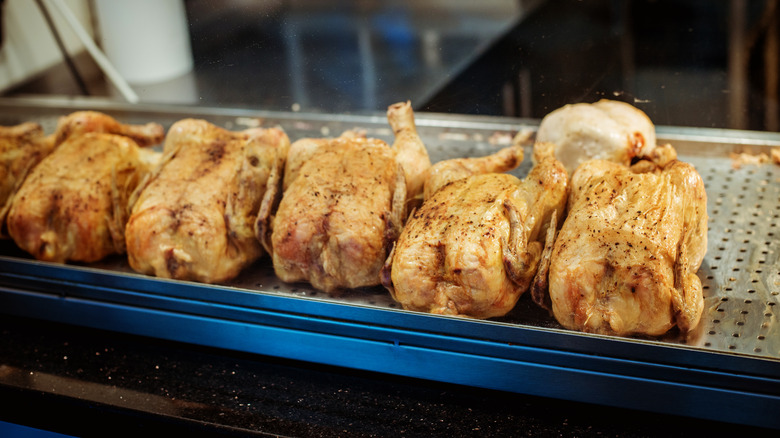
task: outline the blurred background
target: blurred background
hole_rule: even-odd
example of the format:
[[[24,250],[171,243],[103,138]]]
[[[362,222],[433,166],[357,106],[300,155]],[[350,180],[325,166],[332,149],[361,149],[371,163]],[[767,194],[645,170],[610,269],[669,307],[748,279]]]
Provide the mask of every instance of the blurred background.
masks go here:
[[[780,131],[778,107],[778,18],[778,0],[589,0],[456,0],[318,1],[180,0],[117,2],[106,0],[2,0],[2,44],[0,48],[0,92],[4,96],[86,96],[103,99],[129,99],[89,49],[91,40],[140,102],[331,113],[383,111],[390,103],[410,99],[417,111],[538,118],[565,104],[609,98],[630,102],[645,111],[657,125],[686,126]]]

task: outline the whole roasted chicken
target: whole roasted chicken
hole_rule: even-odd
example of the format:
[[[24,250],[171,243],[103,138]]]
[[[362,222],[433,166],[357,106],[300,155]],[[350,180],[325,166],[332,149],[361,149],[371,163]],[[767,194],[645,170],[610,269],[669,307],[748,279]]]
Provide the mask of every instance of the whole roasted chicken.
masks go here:
[[[146,146],[160,142],[165,134],[161,125],[124,125],[107,115],[94,112],[78,112],[61,119],[55,134],[55,149],[33,168],[14,197],[7,218],[8,233],[19,247],[41,260],[59,262],[72,261],[93,262],[112,254],[125,252],[124,231],[130,194],[153,165],[153,155],[147,155],[138,145],[137,140]]]
[[[566,105],[550,113],[543,118],[536,135],[536,140],[540,142],[550,142],[555,144],[555,155],[563,163],[570,175],[580,163],[592,159],[602,159],[616,162],[628,166],[634,157],[648,156],[656,146],[655,127],[647,115],[636,107],[624,102],[603,99],[592,104],[582,103]]]
[[[6,237],[5,220],[14,197],[16,193],[32,168],[51,152],[54,146],[53,137],[44,135],[42,127],[38,123],[28,122],[16,126],[0,127],[0,236]]]
[[[441,314],[486,318],[503,316],[514,307],[518,299],[528,288],[535,274],[545,244],[551,246],[552,240],[544,230],[556,228],[555,217],[563,214],[567,195],[567,174],[561,163],[552,156],[552,144],[536,144],[535,149],[535,164],[524,180],[503,172],[517,166],[523,158],[520,146],[508,148],[488,157],[450,160],[438,163],[431,168],[432,179],[426,183],[426,193],[430,187],[431,194],[410,217],[383,269],[383,283],[405,309]],[[448,174],[452,177],[448,182],[436,176]]]
[[[281,175],[289,147],[289,138],[280,128],[254,128],[238,132],[228,131],[203,120],[185,119],[172,124],[165,142],[160,165],[134,193],[132,212],[127,224],[126,235],[128,258],[131,267],[136,271],[161,277],[213,283],[226,281],[238,275],[240,271],[261,256],[262,248],[254,234],[255,222],[263,209],[265,217],[258,220],[267,220],[270,209],[262,204],[272,202],[280,188]]]
[[[386,115],[396,137],[391,148],[380,139],[367,138],[353,131],[334,139],[301,139],[292,144],[284,178],[284,192],[275,216],[270,224],[258,222],[256,230],[258,238],[272,255],[274,269],[278,277],[285,282],[307,281],[315,288],[329,292],[379,284],[379,274],[391,246],[400,232],[406,217],[406,202],[421,193],[425,174],[430,162],[426,149],[417,133],[411,106],[408,102],[391,105]]]
[[[707,246],[707,223],[706,194],[702,180],[692,165],[677,160],[674,150],[668,145],[652,153],[652,160],[643,160],[630,167],[603,160],[594,160],[582,164],[572,176],[568,215],[556,240],[551,256],[549,274],[549,301],[554,316],[564,327],[588,332],[621,335],[661,335],[676,325],[684,333],[696,327],[703,309],[702,285],[696,273],[704,257]]]

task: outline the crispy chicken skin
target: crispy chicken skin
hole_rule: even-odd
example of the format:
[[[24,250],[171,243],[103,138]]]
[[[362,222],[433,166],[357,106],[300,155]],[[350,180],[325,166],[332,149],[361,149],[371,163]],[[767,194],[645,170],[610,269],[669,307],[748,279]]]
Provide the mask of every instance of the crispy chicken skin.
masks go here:
[[[0,237],[8,237],[5,225],[5,220],[13,200],[14,196],[29,173],[39,162],[54,149],[54,138],[50,136],[45,136],[42,127],[36,123],[28,122],[13,126],[0,127]]]
[[[707,245],[707,224],[706,195],[702,179],[691,165],[676,160],[668,145],[655,156],[656,162],[641,161],[630,168],[609,161],[595,160],[582,164],[572,176],[569,212],[555,243],[550,261],[549,290],[553,314],[564,327],[594,333],[622,335],[661,335],[677,325],[684,334],[698,324],[703,309],[702,286],[696,273],[704,257]]]
[[[262,255],[262,247],[254,236],[254,226],[260,211],[271,212],[262,204],[271,202],[280,188],[281,174],[289,147],[289,139],[280,128],[254,128],[238,132],[228,131],[202,120],[184,119],[171,126],[164,145],[161,163],[133,195],[133,206],[126,230],[128,258],[131,267],[138,272],[160,277],[213,283],[224,282],[238,275],[240,271]]]
[[[555,143],[555,155],[564,165],[570,174],[583,162],[592,159],[602,159],[616,162],[628,166],[634,157],[648,156],[656,146],[656,137],[654,125],[644,112],[625,102],[603,99],[592,104],[582,103],[566,105],[553,111],[543,118],[536,136],[536,141]]]
[[[463,161],[442,162],[440,168],[453,164],[453,180],[436,190],[409,219],[383,270],[383,283],[405,309],[441,314],[486,318],[503,316],[513,308],[521,294],[525,292],[534,276],[544,243],[544,231],[564,209],[567,196],[567,174],[561,163],[551,155],[551,145],[544,145],[546,150],[524,180],[490,170],[508,170],[506,156],[520,157],[512,164],[516,167],[523,156],[510,148],[483,159],[482,165],[469,166],[473,174],[465,176]]]
[[[270,227],[259,222],[256,230],[258,238],[272,254],[273,264],[277,277],[286,282],[308,281],[315,288],[331,293],[341,290],[379,284],[379,273],[391,246],[400,232],[406,216],[406,201],[421,193],[424,175],[430,163],[425,147],[417,134],[411,106],[408,102],[390,105],[387,115],[396,138],[391,148],[385,142],[351,132],[334,139],[301,139],[292,145],[284,183],[285,191]]]
[[[150,168],[148,163],[140,158],[140,149],[132,139],[123,136],[103,133],[85,133],[69,137],[32,170],[14,198],[7,219],[8,232],[18,246],[40,260],[59,262],[71,261],[95,262],[111,254],[124,252],[124,226],[127,219],[127,208],[129,195]]]

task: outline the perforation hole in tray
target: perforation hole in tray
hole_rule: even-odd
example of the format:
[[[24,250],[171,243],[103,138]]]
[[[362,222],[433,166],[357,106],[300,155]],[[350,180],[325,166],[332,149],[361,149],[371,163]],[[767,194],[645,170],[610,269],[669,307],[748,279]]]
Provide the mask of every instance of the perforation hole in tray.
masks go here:
[[[776,310],[780,297],[780,268],[777,251],[778,241],[776,229],[780,206],[775,204],[780,198],[780,167],[774,165],[744,166],[740,168],[707,162],[696,166],[703,178],[708,197],[708,251],[699,273],[705,300],[705,309],[702,317],[700,345],[723,350],[773,356],[780,356],[780,340],[777,335],[778,327]]]

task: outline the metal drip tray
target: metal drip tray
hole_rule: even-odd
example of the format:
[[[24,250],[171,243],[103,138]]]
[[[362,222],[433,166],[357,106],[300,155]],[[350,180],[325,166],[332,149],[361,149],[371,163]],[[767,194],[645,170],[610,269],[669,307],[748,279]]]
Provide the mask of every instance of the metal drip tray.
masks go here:
[[[120,255],[89,265],[41,263],[30,258],[9,241],[0,242],[0,312],[228,349],[488,388],[748,424],[780,428],[780,308],[780,262],[778,255],[780,204],[780,167],[771,163],[737,166],[730,153],[768,153],[780,144],[779,134],[704,129],[657,127],[659,142],[673,143],[680,158],[693,164],[704,179],[708,198],[709,248],[699,273],[704,288],[705,308],[700,325],[685,337],[674,330],[661,338],[623,338],[579,333],[562,328],[547,312],[534,305],[526,293],[511,314],[489,322],[403,311],[382,287],[349,291],[334,297],[302,284],[288,284],[277,280],[267,257],[260,260],[228,284],[212,285],[160,279],[134,273]],[[278,113],[247,110],[124,105],[100,100],[0,99],[0,125],[36,120],[52,133],[58,117],[79,109],[102,110],[129,124],[155,121],[167,127],[180,118],[199,117],[229,129],[280,125],[292,139],[338,135],[342,130],[360,128],[370,136],[392,141],[392,133],[383,114],[341,115]],[[416,114],[416,123],[433,161],[454,157],[485,155],[509,144],[517,131],[533,131],[539,121],[487,117]],[[522,178],[531,167],[530,158],[514,173]]]

